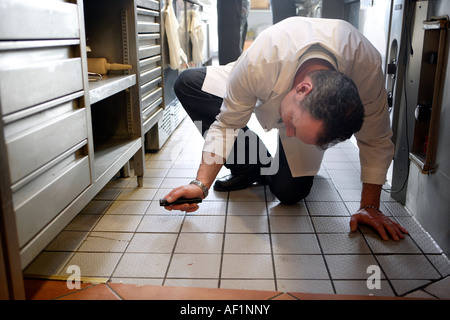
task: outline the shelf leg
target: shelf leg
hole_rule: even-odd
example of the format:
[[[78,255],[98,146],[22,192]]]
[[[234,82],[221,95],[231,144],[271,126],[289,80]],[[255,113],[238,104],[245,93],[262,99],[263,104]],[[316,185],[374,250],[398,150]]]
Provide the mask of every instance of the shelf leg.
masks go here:
[[[130,177],[130,163],[128,162],[121,168],[120,173],[120,175],[122,178],[126,178]]]
[[[143,185],[143,176],[137,176],[137,183],[138,187],[142,187]]]

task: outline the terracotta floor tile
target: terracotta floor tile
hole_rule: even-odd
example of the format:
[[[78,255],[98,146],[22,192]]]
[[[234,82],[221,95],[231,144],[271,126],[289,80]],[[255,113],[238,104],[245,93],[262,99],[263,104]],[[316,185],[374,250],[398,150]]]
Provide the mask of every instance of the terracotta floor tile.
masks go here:
[[[66,281],[54,281],[42,280],[28,279],[24,279],[24,283],[26,295],[27,300],[49,300],[54,299],[73,292],[79,289],[68,289]],[[80,289],[82,289],[92,285],[93,284],[80,283]]]
[[[97,284],[89,284],[81,283],[81,289],[75,290],[68,289],[65,281],[38,280],[24,279],[27,300],[50,300],[54,299],[63,300],[167,300],[416,300],[420,297],[394,297],[372,296],[325,294],[298,293],[290,292],[268,291],[248,290],[224,289],[195,288],[191,287],[178,287],[147,285],[143,286],[132,284],[117,283]]]
[[[228,289],[189,288],[189,287],[150,286],[139,286],[120,283],[109,283],[108,285],[122,298],[126,300],[198,300],[267,300],[280,294],[280,292],[272,291],[240,290]]]
[[[297,299],[291,295],[287,293],[283,293],[283,294],[277,296],[271,299],[272,300],[299,300]]]
[[[64,296],[57,300],[121,300],[106,284],[99,284],[97,285],[90,285],[92,286],[78,291],[74,293]]]

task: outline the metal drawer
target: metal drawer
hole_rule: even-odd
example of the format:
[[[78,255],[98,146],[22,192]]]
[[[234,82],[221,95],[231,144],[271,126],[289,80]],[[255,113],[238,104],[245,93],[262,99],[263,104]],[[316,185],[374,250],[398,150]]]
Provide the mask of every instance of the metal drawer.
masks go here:
[[[159,2],[154,0],[136,0],[136,4],[139,8],[140,7],[146,8],[154,10],[159,10]]]
[[[147,47],[158,46],[159,46],[160,33],[154,33],[152,34],[139,34],[138,37],[138,47],[141,49],[143,49]],[[159,49],[160,51],[162,50],[160,49]],[[141,57],[140,57],[141,59],[143,58]]]
[[[0,68],[0,103],[3,115],[18,111],[37,104],[83,89],[82,76],[82,67],[80,58],[74,58],[55,61],[50,61],[18,66],[13,66],[9,68]]]
[[[156,56],[140,60],[139,62],[140,70],[146,70],[154,68],[158,66],[157,62],[161,61],[161,56],[159,55],[157,56]]]
[[[157,55],[155,56],[144,59],[141,59],[139,63],[141,73],[144,73],[156,68],[160,68],[161,55]]]
[[[159,16],[159,11],[152,10],[141,8],[137,8],[137,18],[138,22],[158,22],[155,20],[157,16],[158,18]]]
[[[140,33],[159,33],[160,31],[160,25],[159,23],[141,22],[138,21],[137,24],[137,32]]]
[[[161,49],[160,45],[154,45],[152,46],[147,46],[139,47],[139,59],[142,59],[158,55],[161,53]]]
[[[159,87],[162,81],[162,77],[158,77],[148,82],[141,86],[140,91],[141,96],[143,97],[152,91]]]
[[[157,68],[150,69],[140,73],[140,82],[144,84],[145,83],[150,81],[160,76],[161,76],[162,70],[162,68],[160,67],[155,67]]]
[[[60,170],[46,175],[51,176],[51,181],[44,175],[36,179],[45,180],[45,184],[41,187],[37,188],[19,203],[14,203],[19,242],[21,248],[38,233],[86,188],[90,185],[90,181],[89,160],[87,156],[72,161]]]
[[[142,107],[144,111],[149,105],[150,105],[154,103],[158,98],[162,97],[162,89],[163,88],[159,87],[157,89],[151,92],[142,98]]]
[[[79,38],[79,30],[78,9],[76,4],[59,1],[39,0],[40,1],[28,0],[2,0],[0,3],[0,40],[23,40],[46,39],[58,39]]]
[[[87,138],[87,128],[86,113],[85,109],[77,109],[66,113],[51,120],[30,128],[25,128],[23,131],[11,136],[6,139],[6,144],[12,184],[23,178],[83,140]]]
[[[137,13],[137,33],[160,33],[160,22],[156,19],[160,16],[159,10],[159,6],[158,2],[154,1],[146,0],[148,1],[137,1],[138,8],[136,9]]]

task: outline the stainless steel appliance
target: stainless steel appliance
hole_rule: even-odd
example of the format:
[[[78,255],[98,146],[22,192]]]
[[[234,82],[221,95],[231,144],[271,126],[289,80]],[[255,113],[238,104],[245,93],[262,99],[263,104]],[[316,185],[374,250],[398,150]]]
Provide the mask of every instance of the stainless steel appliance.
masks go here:
[[[391,24],[391,11],[393,0],[361,0],[360,3],[358,29],[364,34],[379,51],[383,60],[383,71],[386,71],[386,64],[389,40],[389,32]]]
[[[385,77],[391,123],[395,137],[398,131],[405,130],[399,121],[400,115],[400,107],[403,84],[404,64],[405,66],[404,55],[405,45],[403,36],[405,31],[405,0],[361,0],[360,3],[358,27],[361,32],[366,36],[379,51],[383,60],[383,70]],[[388,181],[395,193],[402,192],[407,178],[407,151],[404,155],[400,155],[399,161],[396,165],[402,164],[402,169],[397,170],[397,175],[393,175],[393,166],[391,166],[388,175]],[[401,150],[402,146],[397,146],[396,151]]]

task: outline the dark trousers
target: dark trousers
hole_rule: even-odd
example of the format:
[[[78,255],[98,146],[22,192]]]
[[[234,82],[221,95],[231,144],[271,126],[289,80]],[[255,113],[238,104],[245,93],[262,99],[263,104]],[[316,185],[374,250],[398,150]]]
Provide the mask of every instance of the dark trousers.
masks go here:
[[[217,0],[218,35],[219,57],[219,64],[224,65],[237,60],[242,53],[247,31],[247,21],[243,8],[242,0]]]
[[[273,21],[273,25],[289,17],[296,16],[296,7],[295,0],[271,0],[271,8]]]
[[[184,70],[178,77],[174,85],[174,91],[182,105],[191,119],[195,122],[201,122],[200,129],[203,136],[219,114],[223,99],[215,96],[201,90],[206,74],[206,68],[203,67]],[[272,193],[283,203],[290,204],[298,202],[308,195],[312,187],[314,176],[298,177],[293,178],[281,143],[279,143],[278,162],[278,170],[269,176],[265,176],[266,182],[269,186]],[[245,149],[246,154],[244,163],[241,157],[237,158],[239,156],[235,150],[243,150],[236,147],[236,142],[231,153],[232,159],[228,158],[224,165],[230,170],[232,174],[250,174],[248,175],[260,174],[262,168],[266,168],[271,165],[261,161],[258,156],[258,163],[249,162],[251,147],[248,142],[257,143],[257,154],[260,155],[266,153],[269,158],[270,155],[265,146],[258,136],[247,127],[243,128],[246,136],[251,138],[245,140],[246,144]]]

